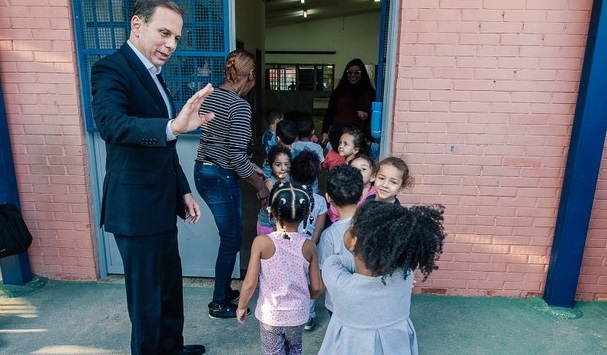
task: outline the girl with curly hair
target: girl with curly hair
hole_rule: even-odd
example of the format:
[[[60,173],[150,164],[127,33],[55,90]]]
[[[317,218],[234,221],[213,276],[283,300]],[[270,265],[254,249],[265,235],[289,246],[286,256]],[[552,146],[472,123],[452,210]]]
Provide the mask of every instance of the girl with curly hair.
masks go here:
[[[360,206],[352,219],[350,229],[344,234],[344,245],[354,256],[354,261],[342,255],[331,256],[322,264],[322,277],[333,302],[334,312],[329,323],[319,354],[419,354],[415,330],[409,317],[413,282],[413,271],[419,267],[424,281],[432,271],[438,268],[435,263],[442,251],[445,234],[442,226],[444,206],[416,206],[408,208],[393,204],[371,201]]]

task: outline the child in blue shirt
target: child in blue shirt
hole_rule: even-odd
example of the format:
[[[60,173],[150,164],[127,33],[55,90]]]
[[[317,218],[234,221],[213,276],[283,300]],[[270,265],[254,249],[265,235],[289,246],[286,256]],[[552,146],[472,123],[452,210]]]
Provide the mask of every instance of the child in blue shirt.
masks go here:
[[[269,128],[263,133],[262,138],[262,145],[264,149],[266,155],[269,154],[270,148],[276,144],[276,129],[277,123],[284,119],[284,115],[281,111],[277,110],[270,110],[266,117],[266,121]]]

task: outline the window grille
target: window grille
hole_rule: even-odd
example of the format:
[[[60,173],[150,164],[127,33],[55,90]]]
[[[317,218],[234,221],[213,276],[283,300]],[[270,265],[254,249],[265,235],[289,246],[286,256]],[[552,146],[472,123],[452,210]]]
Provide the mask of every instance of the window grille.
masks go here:
[[[182,38],[171,58],[164,66],[162,73],[174,99],[177,113],[190,96],[209,82],[216,86],[223,84],[225,59],[230,50],[229,39],[229,0],[175,0],[183,9],[183,19]],[[130,32],[130,19],[135,0],[73,0],[73,7],[75,26],[77,51],[82,92],[82,98],[85,123],[87,131],[96,131],[90,106],[92,99],[90,84],[90,73],[92,65],[103,56],[113,53],[127,40]]]
[[[285,91],[289,90],[323,92],[330,92],[333,90],[334,68],[334,64],[266,64],[266,86],[269,90],[276,91]]]

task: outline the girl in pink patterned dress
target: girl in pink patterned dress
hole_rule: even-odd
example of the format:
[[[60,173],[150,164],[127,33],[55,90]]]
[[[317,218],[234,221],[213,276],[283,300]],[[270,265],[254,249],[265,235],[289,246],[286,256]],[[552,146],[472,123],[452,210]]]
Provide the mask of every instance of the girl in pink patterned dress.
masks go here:
[[[247,307],[259,281],[260,287],[255,314],[260,323],[261,346],[263,354],[302,354],[302,336],[309,313],[309,300],[317,297],[323,290],[315,244],[306,238],[305,234],[297,232],[300,222],[306,222],[313,207],[313,200],[306,190],[298,185],[287,182],[279,182],[274,185],[269,198],[272,217],[276,219],[277,231],[264,235],[257,236],[253,242],[250,259],[245,279],[244,279],[237,311],[237,320],[244,324],[247,313]],[[306,281],[309,275],[310,282]]]

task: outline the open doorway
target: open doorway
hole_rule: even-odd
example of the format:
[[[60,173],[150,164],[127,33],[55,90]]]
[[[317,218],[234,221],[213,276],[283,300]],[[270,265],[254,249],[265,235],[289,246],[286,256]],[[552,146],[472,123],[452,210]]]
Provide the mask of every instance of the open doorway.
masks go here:
[[[354,58],[359,58],[363,60],[376,87],[379,77],[382,87],[386,65],[386,49],[390,1],[385,4],[368,2],[373,7],[362,9],[359,1],[345,0],[336,0],[320,6],[322,11],[315,11],[313,2],[308,2],[307,7],[308,17],[304,20],[302,14],[301,5],[293,1],[279,0],[266,1],[265,51],[262,56],[262,82],[258,81],[258,86],[262,91],[261,119],[256,120],[253,133],[251,154],[255,163],[261,164],[265,157],[261,144],[261,135],[266,128],[265,113],[272,108],[286,113],[295,111],[310,114],[315,118],[315,132],[320,133],[324,114],[332,91],[344,70],[347,62]],[[243,242],[241,250],[241,268],[245,269],[248,264],[251,243],[255,236],[255,226],[259,203],[250,187],[243,186]],[[324,194],[324,176],[321,176],[321,194]],[[238,3],[236,9],[236,20],[240,20]],[[240,38],[237,25],[236,36]],[[343,9],[354,10],[347,13]]]

